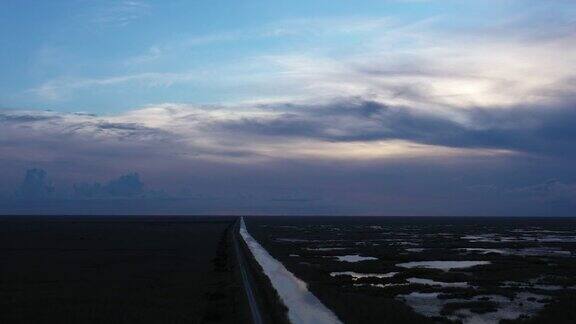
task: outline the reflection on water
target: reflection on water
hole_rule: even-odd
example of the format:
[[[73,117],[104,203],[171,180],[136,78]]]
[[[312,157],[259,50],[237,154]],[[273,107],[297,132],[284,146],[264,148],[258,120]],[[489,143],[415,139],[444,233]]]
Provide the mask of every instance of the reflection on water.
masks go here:
[[[410,262],[397,264],[396,266],[406,268],[419,268],[438,269],[442,270],[459,269],[469,268],[474,266],[481,265],[487,265],[492,262],[486,261],[422,261],[420,262]]]
[[[272,257],[249,233],[242,217],[241,224],[240,233],[258,263],[260,264],[285,305],[288,309],[288,316],[291,323],[298,324],[324,324],[341,323],[334,313],[321,303],[312,293],[308,291],[306,283],[296,277],[284,267],[284,265]]]

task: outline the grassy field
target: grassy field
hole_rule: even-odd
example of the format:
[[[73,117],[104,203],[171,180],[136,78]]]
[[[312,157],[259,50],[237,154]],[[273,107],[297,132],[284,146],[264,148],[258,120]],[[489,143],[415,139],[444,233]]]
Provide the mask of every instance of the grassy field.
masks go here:
[[[220,217],[89,217],[0,217],[0,323],[103,323],[195,323],[206,322],[206,311],[210,308],[214,313],[214,282],[220,277],[214,277],[215,267],[222,258],[222,242],[226,238],[225,231],[235,219]],[[222,305],[231,305],[234,301]]]

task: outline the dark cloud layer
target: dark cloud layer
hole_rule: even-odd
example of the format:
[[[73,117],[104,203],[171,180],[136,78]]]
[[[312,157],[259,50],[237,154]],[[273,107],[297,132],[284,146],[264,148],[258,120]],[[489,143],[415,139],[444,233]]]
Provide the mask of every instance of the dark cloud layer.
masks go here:
[[[568,215],[576,209],[576,172],[572,166],[576,159],[573,148],[576,137],[576,112],[570,103],[505,107],[453,109],[440,112],[382,104],[378,102],[355,98],[322,104],[263,105],[251,113],[227,114],[225,109],[214,113],[208,108],[183,107],[138,111],[126,116],[102,117],[89,115],[9,111],[0,112],[0,167],[4,171],[0,176],[0,213],[46,212],[40,200],[50,205],[51,214],[61,211],[83,213],[87,210],[116,213],[146,212],[180,213],[337,214],[458,215]],[[326,145],[345,144],[352,148],[400,139],[409,145],[424,145],[432,153],[441,148],[464,149],[455,155],[407,155],[367,159],[342,152],[342,158],[301,155],[300,148],[312,142],[311,151],[323,149]],[[135,170],[146,180],[147,187],[162,190],[162,195],[144,193],[139,178],[108,180]],[[26,169],[43,168],[49,175],[26,176],[21,182]],[[14,192],[28,192],[36,203],[22,203]],[[119,197],[146,200],[141,204],[120,202]],[[506,154],[475,154],[487,150],[506,150]],[[93,206],[94,199],[102,201],[103,210]],[[281,144],[279,152],[269,150]]]
[[[547,155],[574,156],[576,151],[569,148],[576,139],[576,105],[569,103],[550,106],[502,107],[460,109],[454,112],[465,123],[456,121],[446,116],[418,111],[405,107],[393,107],[370,101],[355,100],[339,102],[320,106],[283,106],[283,110],[290,111],[273,118],[248,118],[219,125],[231,131],[267,136],[313,138],[334,142],[362,142],[400,139],[425,144],[462,148],[481,148],[500,149]]]

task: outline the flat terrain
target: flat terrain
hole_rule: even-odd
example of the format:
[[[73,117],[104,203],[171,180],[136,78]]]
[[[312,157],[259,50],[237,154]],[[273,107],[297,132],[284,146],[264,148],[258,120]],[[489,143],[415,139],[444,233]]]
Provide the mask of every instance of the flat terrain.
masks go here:
[[[576,316],[576,239],[576,218],[488,218],[396,217],[252,217],[247,220],[248,230],[272,255],[283,263],[289,270],[308,283],[309,289],[346,323],[574,323]]]
[[[235,218],[213,217],[26,217],[0,217],[0,323],[198,323],[206,320],[205,316],[208,300],[216,300],[205,296],[214,296],[214,287],[209,287],[214,281],[212,274],[217,253],[222,254],[222,244],[225,231]],[[212,321],[218,322],[218,315],[211,314]],[[212,314],[217,306],[211,305]]]

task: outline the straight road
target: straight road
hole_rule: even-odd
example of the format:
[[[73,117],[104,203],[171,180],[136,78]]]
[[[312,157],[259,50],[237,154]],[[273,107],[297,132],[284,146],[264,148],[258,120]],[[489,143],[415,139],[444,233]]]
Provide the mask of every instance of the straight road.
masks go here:
[[[252,317],[253,324],[263,324],[262,316],[260,310],[260,308],[256,299],[254,291],[254,286],[249,271],[248,265],[243,251],[240,247],[240,240],[242,240],[239,234],[240,218],[238,218],[234,227],[233,234],[233,241],[235,252],[237,259],[242,279],[250,309]]]

